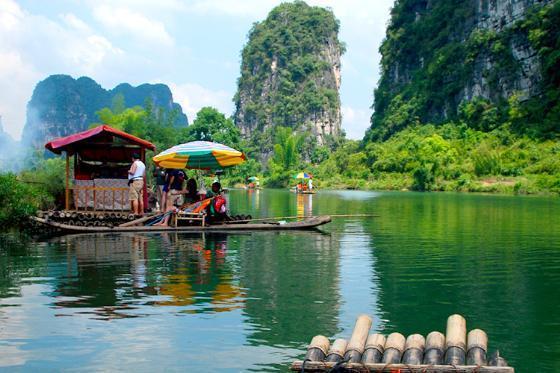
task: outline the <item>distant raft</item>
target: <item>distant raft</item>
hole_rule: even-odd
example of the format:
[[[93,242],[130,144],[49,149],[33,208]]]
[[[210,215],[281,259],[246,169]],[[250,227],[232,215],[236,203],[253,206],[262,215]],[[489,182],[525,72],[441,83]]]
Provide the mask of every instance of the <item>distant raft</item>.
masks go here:
[[[369,334],[373,319],[366,315],[361,315],[357,318],[355,326],[349,341],[337,338],[331,345],[327,337],[319,335],[314,337],[308,347],[304,361],[294,361],[291,366],[291,371],[325,372],[329,371],[354,372],[462,372],[466,373],[473,372],[514,373],[514,368],[508,366],[507,361],[496,351],[488,360],[487,356],[488,338],[484,330],[474,329],[467,334],[466,321],[461,315],[456,314],[449,316],[445,335],[437,331],[429,333],[426,338],[419,334],[413,334],[406,337],[400,333],[393,333],[387,336],[380,334]]]

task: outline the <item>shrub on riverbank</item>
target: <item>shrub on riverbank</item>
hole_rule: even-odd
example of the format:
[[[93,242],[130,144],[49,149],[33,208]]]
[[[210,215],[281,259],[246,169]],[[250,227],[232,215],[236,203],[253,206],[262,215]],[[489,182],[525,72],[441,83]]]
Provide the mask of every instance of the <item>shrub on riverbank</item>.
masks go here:
[[[522,194],[548,193],[560,194],[560,142],[553,140],[542,140],[514,134],[504,126],[491,132],[478,131],[461,124],[450,123],[442,126],[426,125],[405,129],[384,142],[370,143],[363,147],[356,141],[350,141],[331,154],[328,159],[316,167],[308,166],[324,187],[355,189],[380,189],[399,190],[488,192]]]
[[[4,174],[0,174],[0,223],[3,227],[14,226],[26,221],[29,216],[34,214],[39,209],[47,205],[52,204],[53,199],[46,190],[32,184],[28,184],[20,181],[15,174],[9,173]]]

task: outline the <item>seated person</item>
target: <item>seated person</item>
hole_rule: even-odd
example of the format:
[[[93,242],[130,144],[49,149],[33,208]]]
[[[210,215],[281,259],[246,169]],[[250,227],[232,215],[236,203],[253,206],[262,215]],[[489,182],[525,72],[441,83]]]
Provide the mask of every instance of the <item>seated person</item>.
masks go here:
[[[186,190],[184,198],[185,198],[185,203],[189,204],[194,203],[200,201],[202,196],[198,193],[198,189],[196,181],[194,178],[190,178],[187,182],[186,186]]]
[[[208,220],[210,223],[215,222],[219,222],[228,221],[229,219],[228,214],[227,216],[226,200],[221,194],[221,184],[218,182],[214,182],[212,185],[211,191],[206,194],[208,198],[212,197],[213,199],[207,209],[208,216]]]

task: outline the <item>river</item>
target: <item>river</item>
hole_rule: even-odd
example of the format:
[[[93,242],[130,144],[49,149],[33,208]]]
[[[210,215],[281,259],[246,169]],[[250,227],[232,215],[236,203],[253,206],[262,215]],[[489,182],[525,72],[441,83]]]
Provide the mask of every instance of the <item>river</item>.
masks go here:
[[[14,232],[0,234],[0,369],[28,371],[47,370],[227,371],[285,371],[293,359],[302,358],[313,335],[322,334],[330,338],[349,337],[357,314],[366,313],[374,317],[373,331],[387,334],[392,332],[428,334],[431,330],[445,331],[446,318],[455,312],[465,316],[468,329],[481,328],[488,332],[490,352],[497,348],[518,372],[556,370],[560,359],[560,199],[556,197],[526,197],[466,194],[321,191],[315,195],[299,195],[277,190],[246,191],[234,190],[228,195],[230,208],[236,213],[251,213],[253,217],[331,214],[373,214],[377,217],[337,218],[317,231],[222,234],[112,234],[80,235],[35,239]]]

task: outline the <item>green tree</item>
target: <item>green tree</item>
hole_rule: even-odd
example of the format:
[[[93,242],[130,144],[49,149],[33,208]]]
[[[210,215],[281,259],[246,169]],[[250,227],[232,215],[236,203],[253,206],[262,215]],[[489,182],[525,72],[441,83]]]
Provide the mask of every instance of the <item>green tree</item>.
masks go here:
[[[217,109],[210,107],[203,107],[198,112],[193,124],[187,127],[186,134],[187,138],[193,141],[195,140],[208,141],[220,143],[231,147],[236,148],[240,145],[240,131],[234,124],[231,118],[227,118],[224,114],[220,113]]]

